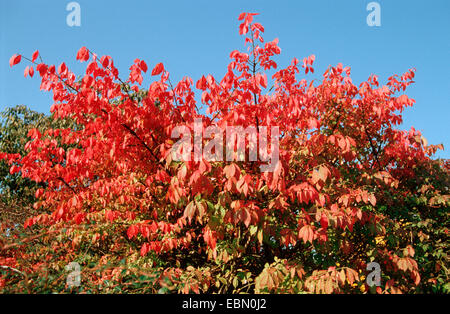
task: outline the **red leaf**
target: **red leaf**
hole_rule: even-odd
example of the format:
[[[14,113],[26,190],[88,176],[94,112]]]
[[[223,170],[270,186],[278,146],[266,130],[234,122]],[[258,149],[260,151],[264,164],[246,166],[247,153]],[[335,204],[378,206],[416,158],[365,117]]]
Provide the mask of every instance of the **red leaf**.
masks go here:
[[[139,66],[144,73],[146,73],[148,69],[147,64],[146,65],[145,61],[141,60],[139,64]]]
[[[145,256],[149,251],[150,250],[150,246],[149,243],[144,243],[141,248],[141,253],[140,251],[141,256]]]
[[[62,62],[58,68],[58,73],[60,74],[64,73],[67,69],[67,68],[64,62],[63,63]]]
[[[34,62],[37,58],[39,55],[39,51],[37,50],[33,53],[32,58],[32,62]]]
[[[368,197],[369,202],[373,205],[371,206],[375,206],[376,204],[376,199],[374,195],[372,194],[371,193]]]
[[[100,61],[104,68],[107,68],[109,65],[109,57],[107,56],[102,56],[101,60]]]
[[[244,23],[242,23],[239,27],[239,34],[242,35],[246,34],[248,31],[248,25]]]
[[[74,220],[77,225],[78,225],[82,222],[84,221],[85,215],[84,213],[77,213],[75,216]]]
[[[158,75],[164,71],[164,67],[162,63],[158,63],[154,68],[151,73],[153,76]]]
[[[308,241],[312,243],[312,242],[314,238],[314,233],[313,229],[311,225],[304,225],[300,230],[298,234],[299,239],[303,239],[304,243],[308,242]]]
[[[9,61],[10,67],[11,67],[17,64],[21,61],[21,55],[16,54],[12,56]]]
[[[251,221],[251,216],[247,208],[242,208],[241,212],[241,216],[240,219],[245,225],[247,228],[250,225]]]
[[[134,225],[132,225],[128,228],[127,233],[127,235],[129,239],[131,239],[137,235],[139,228],[138,230],[138,226]]]
[[[216,246],[216,239],[215,232],[212,231],[208,228],[207,227],[204,231],[203,236],[205,241],[210,248],[214,250]]]
[[[43,195],[44,191],[43,189],[37,189],[35,193],[35,197],[38,198],[39,198]]]
[[[323,229],[327,229],[328,225],[328,220],[327,216],[323,213],[322,212],[320,222],[321,226]]]
[[[188,219],[190,223],[194,215],[196,210],[196,206],[195,206],[194,202],[190,202],[186,207],[184,212],[184,216],[182,217],[188,218]]]
[[[20,168],[14,165],[12,166],[11,166],[10,170],[10,174],[14,174],[20,172]]]
[[[77,53],[76,59],[82,61],[87,61],[89,58],[89,52],[86,47],[81,47]]]
[[[36,68],[38,72],[39,70],[40,75],[42,76],[46,73],[48,68],[45,64],[41,63],[37,65]]]
[[[260,83],[263,88],[267,88],[267,77],[265,73],[264,75],[260,75]]]

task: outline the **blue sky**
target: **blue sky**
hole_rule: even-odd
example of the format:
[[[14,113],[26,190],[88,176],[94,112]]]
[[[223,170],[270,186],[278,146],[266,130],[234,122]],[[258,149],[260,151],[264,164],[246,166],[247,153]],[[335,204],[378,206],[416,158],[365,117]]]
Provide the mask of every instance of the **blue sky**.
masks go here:
[[[381,27],[369,27],[366,22],[368,0],[302,0],[282,1],[244,0],[215,1],[207,0],[176,1],[130,0],[126,1],[78,0],[81,8],[81,27],[69,27],[66,22],[68,0],[42,0],[38,1],[20,0],[0,0],[0,110],[19,104],[24,104],[35,110],[48,113],[52,102],[51,94],[39,90],[39,76],[31,79],[22,77],[25,63],[11,69],[8,60],[16,52],[29,57],[38,48],[46,63],[59,65],[63,61],[77,74],[82,74],[86,65],[75,61],[76,51],[83,45],[101,55],[111,55],[119,69],[121,77],[127,77],[129,67],[135,58],[145,59],[150,69],[158,62],[163,62],[174,82],[187,75],[196,80],[204,74],[211,74],[220,79],[225,72],[231,50],[243,48],[243,40],[238,34],[238,16],[240,12],[256,12],[261,14],[255,18],[267,29],[264,36],[267,42],[277,37],[283,53],[276,60],[280,68],[289,65],[293,57],[301,58],[316,54],[315,75],[307,75],[308,79],[319,79],[327,66],[341,63],[352,68],[352,78],[355,85],[367,79],[371,73],[379,76],[380,82],[385,83],[390,75],[403,73],[414,66],[417,70],[415,82],[407,91],[408,95],[416,100],[415,106],[405,111],[402,129],[408,129],[412,126],[421,131],[431,144],[443,143],[447,150],[438,152],[439,157],[450,158],[449,128],[450,104],[450,0],[425,1],[421,0],[377,0],[381,8]],[[148,86],[149,80],[144,80],[144,86]]]

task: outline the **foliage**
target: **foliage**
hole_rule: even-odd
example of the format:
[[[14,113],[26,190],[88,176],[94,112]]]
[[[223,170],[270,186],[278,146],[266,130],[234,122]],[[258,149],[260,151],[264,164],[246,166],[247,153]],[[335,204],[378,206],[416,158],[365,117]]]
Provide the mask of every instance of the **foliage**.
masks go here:
[[[18,154],[17,157],[26,154],[25,145],[30,139],[27,135],[30,130],[37,129],[42,132],[47,129],[60,126],[75,127],[74,123],[69,119],[59,120],[55,120],[50,116],[30,110],[25,105],[19,105],[6,109],[0,113],[0,151],[10,154]],[[37,214],[31,207],[35,200],[35,192],[40,187],[45,187],[45,183],[37,183],[17,173],[10,173],[10,167],[4,160],[0,160],[0,176],[2,179],[0,182],[0,216],[1,220],[4,224],[13,225],[17,230],[22,225],[27,217]]]
[[[26,152],[24,148],[29,139],[27,137],[28,131],[34,128],[42,128],[43,124],[48,124],[49,119],[43,114],[33,111],[22,105],[11,108],[8,108],[1,113],[0,134],[0,151],[11,154],[17,154],[24,155]],[[9,174],[10,167],[3,159],[0,163],[0,176],[3,178],[0,183],[0,189],[2,192],[2,202],[12,201],[14,199],[21,199],[29,203],[34,202],[34,192],[37,185],[32,181],[17,174]]]
[[[78,127],[52,127],[42,131],[32,129],[23,154],[1,154],[11,167],[9,171],[44,186],[36,190],[34,208],[40,213],[25,220],[25,230],[16,237],[1,236],[0,285],[3,292],[154,293],[397,293],[448,292],[448,246],[449,164],[447,160],[432,160],[431,156],[442,146],[429,145],[418,130],[402,131],[395,128],[402,120],[401,111],[415,102],[403,93],[414,77],[414,70],[390,77],[386,85],[380,86],[375,74],[357,87],[351,80],[349,67],[338,65],[327,70],[319,84],[298,77],[313,71],[314,55],[278,70],[274,57],[281,52],[277,41],[263,42],[263,26],[252,21],[255,14],[242,13],[239,33],[244,36],[249,52],[232,51],[226,75],[219,82],[211,75],[203,76],[195,83],[188,76],[173,86],[163,64],[157,64],[150,73],[157,78],[145,90],[141,85],[148,68],[144,60],[136,59],[125,82],[121,80],[111,56],[99,57],[84,47],[77,52],[77,60],[89,62],[84,76],[79,81],[63,62],[59,67],[36,62],[38,51],[31,58],[24,74],[33,76],[35,67],[41,78],[41,90],[53,91],[52,120],[73,119]],[[203,128],[212,125],[223,126],[279,126],[279,160],[273,172],[260,172],[261,161],[177,161],[172,158],[172,131],[179,125],[194,130],[194,118],[202,118]],[[367,264],[370,260],[381,264],[381,286],[370,288],[365,281]],[[81,286],[68,287],[66,265],[72,262],[81,264]],[[194,88],[201,90],[201,102],[207,110],[197,106]],[[10,60],[11,67],[26,58],[16,54]]]

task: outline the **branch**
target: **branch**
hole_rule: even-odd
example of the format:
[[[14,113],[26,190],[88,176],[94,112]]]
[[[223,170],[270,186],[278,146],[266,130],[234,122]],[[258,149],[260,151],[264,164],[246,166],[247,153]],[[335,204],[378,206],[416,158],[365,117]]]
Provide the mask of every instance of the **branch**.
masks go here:
[[[369,140],[370,145],[372,150],[373,155],[374,154],[376,161],[377,162],[380,169],[381,169],[381,165],[378,156],[378,150],[376,149],[368,132],[366,128],[365,131],[364,129],[366,135]],[[374,162],[372,165],[372,169],[374,164]]]
[[[26,277],[26,274],[19,270],[15,268],[9,266],[1,265],[0,264],[0,268],[3,269],[9,270],[17,273],[25,277]]]
[[[71,189],[74,194],[76,194],[76,192],[73,187],[68,184],[62,177],[58,177],[57,179],[58,179],[64,183],[67,187]]]
[[[144,147],[145,148],[147,149],[156,160],[157,161],[159,162],[159,159],[157,157],[147,144],[139,137],[135,131],[130,128],[127,124],[122,123],[121,125],[126,129],[135,137],[139,140]]]
[[[71,85],[67,83],[67,82],[63,80],[59,74],[54,73],[54,75],[56,75],[61,82],[73,91],[78,93],[78,90]],[[23,58],[31,63],[35,65],[39,65],[37,63],[26,57],[22,55]],[[39,54],[39,57],[42,63],[42,58]],[[47,71],[48,73],[48,70]]]
[[[254,39],[253,35],[253,31],[251,29],[252,47],[253,60],[252,63],[252,75],[255,86],[256,86],[256,72],[257,72],[256,68],[257,62],[256,63],[255,48]],[[258,133],[259,131],[259,122],[258,118],[257,113],[255,113],[255,118],[257,129]],[[254,91],[253,93],[255,105],[256,106],[258,105],[258,100],[257,95]],[[256,112],[256,108],[255,109]]]
[[[132,130],[129,126],[125,124],[121,124],[124,128],[128,130],[131,134],[139,140],[144,147],[145,148],[149,151],[158,164],[165,168],[165,167],[150,148],[137,134],[134,130]],[[170,169],[167,169],[170,175],[171,174],[172,174]]]

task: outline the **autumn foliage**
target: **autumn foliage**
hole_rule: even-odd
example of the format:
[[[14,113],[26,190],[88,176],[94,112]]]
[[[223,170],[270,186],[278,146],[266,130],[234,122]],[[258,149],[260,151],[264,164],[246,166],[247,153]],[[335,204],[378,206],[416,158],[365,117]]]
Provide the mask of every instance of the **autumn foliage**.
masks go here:
[[[255,14],[244,13],[239,16],[239,32],[245,39],[245,51],[232,50],[226,74],[219,80],[211,75],[202,76],[197,82],[187,77],[172,85],[169,73],[161,62],[151,66],[137,58],[132,65],[127,78],[121,78],[111,56],[99,56],[82,46],[75,59],[87,63],[86,72],[79,78],[63,63],[58,66],[38,62],[39,53],[32,54],[24,76],[40,75],[41,90],[53,92],[52,119],[72,119],[76,125],[69,128],[31,129],[24,154],[1,153],[0,157],[9,162],[11,175],[19,175],[40,184],[35,191],[34,209],[39,213],[26,219],[23,233],[14,237],[5,236],[6,230],[14,227],[3,222],[0,232],[0,265],[7,266],[0,270],[0,292],[79,292],[284,293],[387,293],[448,292],[448,161],[430,159],[440,146],[429,145],[418,130],[403,131],[396,128],[402,121],[401,112],[415,102],[403,92],[414,80],[414,70],[390,77],[383,86],[374,75],[357,87],[350,78],[350,68],[341,64],[327,69],[321,82],[307,81],[306,76],[313,71],[314,56],[293,60],[287,67],[279,69],[275,59],[281,52],[277,39],[267,42],[263,40],[264,27],[253,21]],[[193,129],[194,118],[202,118],[204,128],[211,126],[279,126],[279,160],[273,172],[260,172],[261,161],[174,161],[170,152],[175,140],[171,136],[174,127],[183,125]],[[81,264],[81,286],[67,287],[65,266],[72,262]],[[368,287],[365,278],[370,272],[365,268],[371,260],[381,265],[381,287]],[[16,54],[9,62],[12,67],[27,58]],[[154,78],[149,86],[141,86],[147,71]]]

